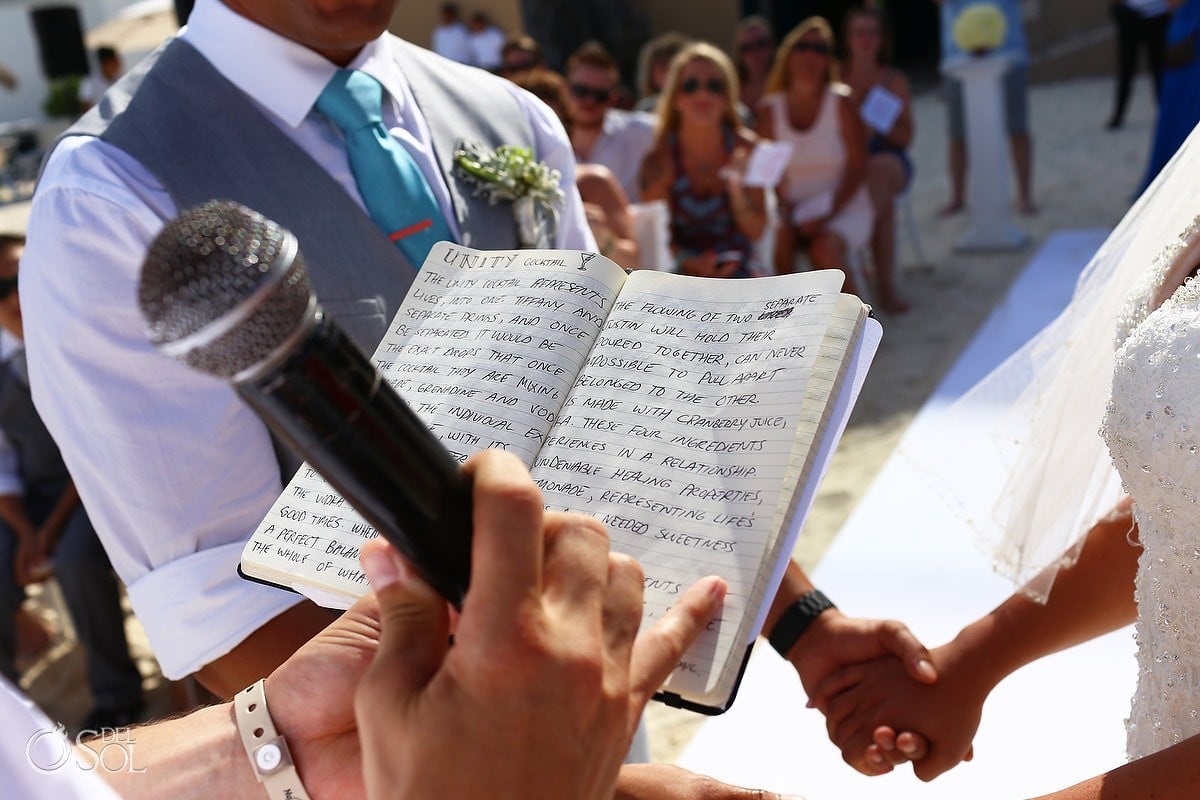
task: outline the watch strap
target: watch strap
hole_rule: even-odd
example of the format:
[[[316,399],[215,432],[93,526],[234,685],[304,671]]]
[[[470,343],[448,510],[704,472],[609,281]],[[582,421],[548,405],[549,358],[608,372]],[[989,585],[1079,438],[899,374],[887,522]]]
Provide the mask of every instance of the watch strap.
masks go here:
[[[802,595],[782,614],[773,627],[768,637],[770,645],[786,659],[799,638],[819,615],[825,611],[837,607],[821,591],[814,589]]]
[[[279,734],[268,711],[264,689],[265,679],[260,680],[234,695],[235,722],[252,769],[260,783],[264,785],[271,800],[310,800],[296,770],[284,737]]]

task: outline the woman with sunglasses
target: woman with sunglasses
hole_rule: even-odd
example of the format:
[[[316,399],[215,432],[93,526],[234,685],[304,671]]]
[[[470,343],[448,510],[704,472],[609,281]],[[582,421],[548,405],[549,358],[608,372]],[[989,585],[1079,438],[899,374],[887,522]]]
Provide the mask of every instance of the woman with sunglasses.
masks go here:
[[[744,125],[737,111],[737,80],[731,60],[721,51],[708,43],[695,43],[682,50],[672,62],[658,107],[658,123],[655,142],[640,171],[642,201],[666,200],[670,209],[671,247],[680,273],[708,277],[748,277],[756,272],[754,242],[763,234],[767,221],[763,189],[744,186],[741,180],[749,154],[758,140]]]
[[[873,213],[865,185],[866,143],[865,129],[847,88],[838,82],[832,29],[822,17],[812,17],[799,24],[784,40],[776,54],[767,87],[769,93],[758,110],[757,126],[760,136],[792,143],[793,149],[779,193],[781,222],[776,240],[775,267],[780,274],[793,272],[795,251],[803,247],[813,268],[845,268],[848,255],[865,247],[870,237]],[[854,293],[857,289],[848,274],[844,290]]]
[[[874,213],[874,226],[871,239],[871,254],[882,307],[893,314],[908,311],[908,305],[898,294],[895,283],[895,198],[904,192],[912,178],[912,163],[907,151],[911,143],[914,129],[911,108],[911,93],[908,81],[903,73],[887,65],[884,53],[885,32],[883,14],[875,8],[857,7],[845,17],[845,36],[846,56],[841,65],[841,74],[868,127],[866,174],[865,180]]]
[[[775,47],[774,35],[769,22],[761,15],[752,15],[742,20],[735,30],[732,48],[732,56],[739,80],[741,103],[753,114],[764,95]]]

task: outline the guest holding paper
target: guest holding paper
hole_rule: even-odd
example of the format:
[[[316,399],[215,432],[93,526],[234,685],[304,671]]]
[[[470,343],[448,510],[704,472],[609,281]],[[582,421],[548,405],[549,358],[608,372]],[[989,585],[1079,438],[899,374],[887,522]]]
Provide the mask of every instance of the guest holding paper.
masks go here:
[[[868,129],[866,175],[866,183],[874,214],[874,226],[871,239],[871,253],[882,307],[888,312],[902,313],[908,310],[908,305],[898,294],[895,283],[895,200],[911,183],[913,166],[907,151],[913,136],[910,85],[904,74],[885,63],[885,27],[882,13],[875,8],[859,7],[850,12],[845,21],[846,57],[841,66],[843,77]]]
[[[780,191],[781,222],[776,243],[775,268],[781,274],[793,271],[796,250],[803,250],[814,268],[844,268],[850,253],[864,247],[870,239],[873,214],[865,183],[867,153],[865,128],[847,87],[838,82],[832,30],[824,18],[810,17],[787,35],[775,56],[765,98],[756,116],[759,135],[793,144],[792,155]],[[846,292],[857,291],[847,274]]]
[[[758,140],[754,133],[744,127],[736,108],[737,80],[731,60],[710,43],[692,43],[673,59],[658,107],[658,124],[655,145],[641,167],[642,201],[666,200],[671,211],[671,246],[679,273],[708,277],[746,277],[756,273],[755,241],[763,234],[767,221],[763,188],[746,186],[742,180],[749,157]]]

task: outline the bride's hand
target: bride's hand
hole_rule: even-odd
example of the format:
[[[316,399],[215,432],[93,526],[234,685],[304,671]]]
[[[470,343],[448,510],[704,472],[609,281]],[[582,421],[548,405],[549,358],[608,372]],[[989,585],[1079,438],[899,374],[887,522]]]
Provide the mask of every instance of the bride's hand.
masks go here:
[[[931,652],[939,679],[934,685],[915,682],[895,657],[884,657],[848,667],[824,680],[813,693],[813,702],[826,716],[830,739],[842,750],[843,760],[863,773],[873,775],[891,771],[894,764],[912,760],[914,772],[921,780],[929,781],[973,755],[971,743],[977,729],[987,688],[974,681],[968,670],[956,670],[952,651],[945,647]]]

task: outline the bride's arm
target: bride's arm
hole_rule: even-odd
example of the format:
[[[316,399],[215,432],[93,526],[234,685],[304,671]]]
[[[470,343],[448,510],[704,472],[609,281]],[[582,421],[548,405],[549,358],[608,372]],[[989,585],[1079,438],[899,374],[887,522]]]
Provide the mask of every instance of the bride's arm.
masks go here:
[[[952,641],[932,653],[939,680],[933,686],[916,684],[884,660],[851,667],[821,683],[810,698],[826,714],[831,738],[842,749],[845,760],[865,771],[885,772],[889,765],[880,762],[872,740],[894,746],[893,730],[922,733],[929,742],[928,754],[891,752],[888,761],[900,762],[915,754],[914,772],[927,781],[952,767],[968,755],[984,701],[997,683],[1017,669],[1041,657],[1117,629],[1135,619],[1134,582],[1140,548],[1130,544],[1133,523],[1129,501],[1123,502],[1090,529],[1076,565],[1060,571],[1045,605],[1016,593],[995,609],[962,629]],[[902,734],[901,746],[909,740]]]
[[[1127,764],[1066,789],[1040,797],[1035,800],[1116,800],[1120,798],[1154,798],[1158,800],[1193,800],[1200,785],[1200,736],[1194,736],[1171,747]]]

